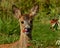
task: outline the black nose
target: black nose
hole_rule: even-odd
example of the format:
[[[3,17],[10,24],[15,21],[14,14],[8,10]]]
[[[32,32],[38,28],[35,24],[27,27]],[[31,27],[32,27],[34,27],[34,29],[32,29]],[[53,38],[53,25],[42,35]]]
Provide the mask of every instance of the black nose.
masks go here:
[[[29,31],[32,29],[30,28],[26,29]]]
[[[28,30],[25,32],[30,32],[31,28],[25,28]]]

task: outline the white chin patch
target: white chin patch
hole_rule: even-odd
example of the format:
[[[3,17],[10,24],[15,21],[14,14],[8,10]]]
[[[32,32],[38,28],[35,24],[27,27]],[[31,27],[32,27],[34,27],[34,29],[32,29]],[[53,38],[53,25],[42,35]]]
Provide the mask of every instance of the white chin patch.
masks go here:
[[[28,29],[25,29],[25,34],[29,34]]]

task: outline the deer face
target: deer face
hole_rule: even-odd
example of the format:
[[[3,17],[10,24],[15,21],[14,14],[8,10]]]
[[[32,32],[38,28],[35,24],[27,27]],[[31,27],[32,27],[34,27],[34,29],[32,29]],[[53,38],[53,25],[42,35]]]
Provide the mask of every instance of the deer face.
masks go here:
[[[37,5],[35,6],[31,9],[29,14],[27,14],[21,15],[21,13],[20,9],[19,9],[14,5],[12,6],[13,12],[15,15],[15,17],[17,17],[20,23],[20,27],[22,32],[27,32],[27,33],[31,32],[32,26],[33,16],[36,14],[38,7]]]
[[[30,15],[26,16],[28,15],[25,15],[21,17],[20,20],[20,25],[23,32],[30,32],[30,31],[32,27],[32,19],[28,16]]]

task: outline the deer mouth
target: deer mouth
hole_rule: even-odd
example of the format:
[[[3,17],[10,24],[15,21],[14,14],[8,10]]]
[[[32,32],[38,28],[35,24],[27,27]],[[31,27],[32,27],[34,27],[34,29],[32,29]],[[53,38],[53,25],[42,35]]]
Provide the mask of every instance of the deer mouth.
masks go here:
[[[23,32],[28,33],[29,33],[31,29],[29,28],[25,28],[23,31]]]

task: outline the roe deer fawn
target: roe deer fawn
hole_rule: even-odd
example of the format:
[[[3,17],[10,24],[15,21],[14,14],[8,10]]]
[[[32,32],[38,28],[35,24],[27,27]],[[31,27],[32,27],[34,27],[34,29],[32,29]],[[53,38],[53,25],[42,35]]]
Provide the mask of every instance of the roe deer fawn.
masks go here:
[[[12,7],[13,12],[15,16],[18,20],[20,24],[20,31],[21,29],[20,33],[20,37],[19,41],[15,43],[9,44],[0,45],[0,48],[28,48],[29,45],[30,47],[30,41],[32,38],[31,32],[32,30],[33,22],[33,18],[37,12],[38,8],[38,5],[33,6],[29,13],[30,14],[23,14],[22,16],[21,11],[21,10],[14,5]],[[6,45],[6,46],[5,47],[5,45]]]

